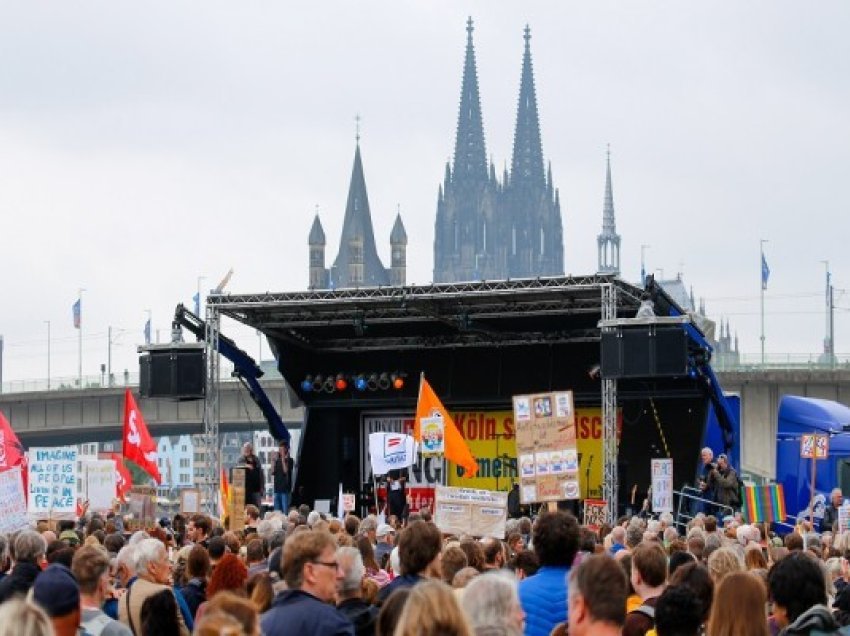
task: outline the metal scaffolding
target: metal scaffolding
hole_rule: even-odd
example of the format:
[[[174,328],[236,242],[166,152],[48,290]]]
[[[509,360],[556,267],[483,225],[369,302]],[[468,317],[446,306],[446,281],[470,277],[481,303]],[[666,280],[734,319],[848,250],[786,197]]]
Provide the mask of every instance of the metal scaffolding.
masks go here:
[[[220,418],[219,405],[220,359],[218,349],[218,344],[220,332],[220,314],[219,309],[216,305],[206,304],[205,355],[207,367],[204,416],[204,438],[206,461],[206,473],[202,487],[204,503],[208,512],[212,516],[217,516],[219,477],[219,422]]]
[[[618,504],[618,453],[617,420],[617,379],[602,378],[601,391],[603,426],[603,497],[607,505],[608,519],[609,523],[613,523],[617,520]],[[609,283],[602,285],[602,305],[601,310],[603,324],[615,320],[617,316],[617,295],[615,286]],[[609,330],[613,327],[603,327],[603,330]]]

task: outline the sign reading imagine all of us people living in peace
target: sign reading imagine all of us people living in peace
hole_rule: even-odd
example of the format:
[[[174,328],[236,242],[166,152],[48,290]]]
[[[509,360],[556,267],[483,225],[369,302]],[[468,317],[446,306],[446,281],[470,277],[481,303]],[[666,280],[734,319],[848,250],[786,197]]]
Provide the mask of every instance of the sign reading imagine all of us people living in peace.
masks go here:
[[[435,524],[443,533],[459,535],[468,534],[475,536],[489,536],[502,539],[504,537],[507,514],[507,493],[466,488],[449,487],[436,485],[434,519]]]
[[[72,447],[31,448],[28,453],[28,510],[31,515],[57,518],[63,515],[72,515],[76,514],[77,494],[77,449]]]
[[[575,500],[581,497],[575,416],[572,391],[554,392],[514,396],[513,401],[516,430],[516,443],[520,477],[520,499],[523,504],[563,500]]]

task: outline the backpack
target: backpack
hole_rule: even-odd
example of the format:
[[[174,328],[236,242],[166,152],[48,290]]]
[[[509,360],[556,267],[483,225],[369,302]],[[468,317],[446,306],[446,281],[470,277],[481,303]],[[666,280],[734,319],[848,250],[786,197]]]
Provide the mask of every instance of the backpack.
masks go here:
[[[100,635],[112,621],[112,619],[104,613],[101,613],[89,620],[81,623],[81,626],[87,636],[100,636]]]

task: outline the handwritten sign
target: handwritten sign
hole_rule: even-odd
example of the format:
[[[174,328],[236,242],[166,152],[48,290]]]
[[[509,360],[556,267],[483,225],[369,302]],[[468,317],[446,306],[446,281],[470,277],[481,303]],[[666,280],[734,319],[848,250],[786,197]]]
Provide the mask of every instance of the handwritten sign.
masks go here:
[[[21,467],[14,467],[10,469],[0,473],[0,533],[9,534],[21,529],[29,527],[27,515],[27,505],[22,482]]]
[[[608,522],[607,515],[607,504],[606,500],[589,499],[584,500],[584,525],[595,531]]]
[[[28,510],[31,515],[47,518],[60,516],[75,515],[77,499],[77,449],[73,447],[50,447],[48,448],[32,448],[28,453]]]
[[[342,495],[342,503],[344,512],[352,512],[355,510],[356,500],[355,494],[351,493],[346,493]]]
[[[245,483],[246,467],[233,467],[230,492],[229,523],[229,530],[234,531],[238,531],[243,529],[245,525],[245,501],[246,497],[245,488]]]
[[[156,521],[156,488],[149,486],[134,486],[130,489],[129,500],[128,529],[132,532],[139,530],[144,530],[153,526]]]
[[[651,459],[651,466],[652,496],[652,510],[655,512],[673,512],[673,459]]]
[[[820,434],[803,434],[801,437],[801,458],[808,459],[827,459],[829,452],[829,436]]]
[[[185,489],[180,492],[181,500],[180,508],[182,513],[187,514],[201,513],[200,504],[200,491],[197,489]]]
[[[85,497],[89,502],[89,511],[108,511],[112,509],[116,491],[116,476],[114,460],[91,460],[83,463],[83,473],[85,477]]]
[[[435,502],[434,522],[442,532],[455,535],[468,534],[475,536],[489,536],[504,540],[507,515],[507,493],[503,492],[443,486],[437,485],[435,495]]]

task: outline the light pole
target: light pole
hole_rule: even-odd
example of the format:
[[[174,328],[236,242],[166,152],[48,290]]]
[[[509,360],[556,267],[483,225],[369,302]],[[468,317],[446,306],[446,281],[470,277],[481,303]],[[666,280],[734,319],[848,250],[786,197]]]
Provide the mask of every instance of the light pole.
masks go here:
[[[765,363],[765,344],[764,321],[764,293],[767,287],[767,283],[769,276],[769,271],[764,254],[764,244],[770,241],[761,238],[760,243],[760,275],[761,281],[760,290],[760,316],[761,332],[760,336],[761,346],[761,361],[762,367]]]
[[[50,390],[51,388],[51,320],[47,320],[43,322],[45,322],[47,326],[47,389]]]
[[[641,285],[645,287],[646,281],[645,255],[647,248],[648,250],[651,246],[647,244],[641,244],[640,248],[641,250]]]
[[[82,295],[85,290],[84,288],[79,288],[78,300],[79,306],[78,338],[78,387],[81,391],[83,388],[82,359],[82,335],[83,331],[82,327],[83,323],[82,314]]]

